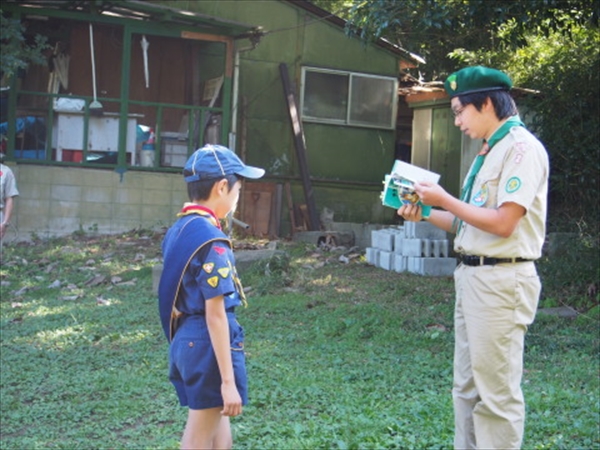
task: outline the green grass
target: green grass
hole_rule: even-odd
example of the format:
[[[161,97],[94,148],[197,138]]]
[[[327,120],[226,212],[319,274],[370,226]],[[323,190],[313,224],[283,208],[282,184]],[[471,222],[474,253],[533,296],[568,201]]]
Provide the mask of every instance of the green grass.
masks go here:
[[[338,263],[336,254],[319,252],[307,247],[286,245],[290,257],[259,265],[241,276],[249,291],[249,307],[238,314],[245,328],[251,399],[242,416],[232,420],[236,449],[452,448],[453,431],[451,394],[453,337],[452,329],[453,285],[451,278],[427,278],[384,271],[367,265],[358,258],[348,265]],[[159,260],[160,234],[132,234],[99,238],[78,236],[6,248],[0,274],[1,388],[0,445],[2,449],[90,448],[115,449],[177,448],[186,417],[165,374],[167,346],[158,321],[155,296],[152,291],[151,267]],[[524,448],[600,449],[599,317],[588,315],[571,320],[539,315],[527,337],[524,387],[528,412]],[[105,277],[99,285],[91,281],[97,274]],[[49,287],[58,279],[60,287]]]

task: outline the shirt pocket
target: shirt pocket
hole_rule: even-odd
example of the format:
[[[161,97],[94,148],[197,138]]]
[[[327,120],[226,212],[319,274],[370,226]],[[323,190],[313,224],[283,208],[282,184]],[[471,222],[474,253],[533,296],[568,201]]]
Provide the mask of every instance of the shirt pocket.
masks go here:
[[[477,176],[474,184],[470,203],[478,207],[495,208],[497,205],[497,198],[501,172],[498,170],[491,170],[482,170]]]

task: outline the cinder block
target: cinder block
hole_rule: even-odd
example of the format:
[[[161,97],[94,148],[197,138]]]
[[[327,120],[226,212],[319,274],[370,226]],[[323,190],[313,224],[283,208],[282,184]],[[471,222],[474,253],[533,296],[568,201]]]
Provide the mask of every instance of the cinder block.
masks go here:
[[[379,253],[379,267],[380,267],[386,270],[392,270],[393,268],[394,256],[395,254],[391,252],[381,251]]]
[[[411,273],[419,274],[421,271],[421,262],[422,258],[418,257],[408,257],[407,260],[407,271]]]
[[[397,272],[406,272],[407,270],[407,262],[408,258],[407,257],[397,253],[395,253],[394,256],[394,270]]]
[[[422,242],[422,251],[421,256],[426,257],[436,256],[432,254],[433,246],[432,241],[428,239],[423,239]]]
[[[379,232],[381,230],[372,230],[371,233],[371,247],[374,248],[378,248],[377,245],[378,244]]]
[[[404,256],[415,257],[420,257],[422,252],[422,244],[421,239],[403,239],[403,248],[402,253]]]
[[[434,240],[439,239],[446,239],[446,232],[428,222],[423,221],[421,222],[412,222],[411,236],[406,236],[419,239],[430,239]]]
[[[379,249],[386,251],[393,251],[394,243],[394,230],[390,229],[383,229],[379,230],[374,230],[372,233],[372,246]]]
[[[436,257],[440,257],[441,253],[441,240],[436,240],[432,241],[432,255],[430,256]]]
[[[379,265],[379,250],[375,248],[371,247],[367,247],[366,250],[366,259],[368,264],[374,265],[378,267]]]
[[[415,222],[406,221],[405,223],[404,221],[404,237],[410,239],[414,238],[414,228]]]
[[[418,273],[425,276],[451,276],[456,268],[456,258],[421,258],[420,266]]]
[[[433,243],[433,252],[432,256],[435,257],[448,257],[448,240],[443,239],[445,240],[434,240]]]
[[[403,230],[400,230],[394,237],[394,253],[398,254],[402,254],[403,252],[403,241],[404,239]]]

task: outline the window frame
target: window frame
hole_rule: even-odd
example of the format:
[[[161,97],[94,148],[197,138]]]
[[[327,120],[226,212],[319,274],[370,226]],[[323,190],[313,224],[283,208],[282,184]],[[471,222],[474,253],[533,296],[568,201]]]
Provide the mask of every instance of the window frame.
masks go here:
[[[396,129],[398,101],[398,79],[395,77],[372,74],[350,71],[323,68],[311,66],[303,66],[301,74],[300,116],[303,122],[327,124],[345,126],[391,130]],[[305,99],[307,83],[306,77],[308,72],[347,76],[348,81],[347,92],[347,101],[344,120],[312,116],[305,114]],[[352,93],[353,79],[356,77],[389,81],[393,82],[393,92],[390,107],[392,108],[391,113],[389,124],[373,124],[351,119],[353,91]]]

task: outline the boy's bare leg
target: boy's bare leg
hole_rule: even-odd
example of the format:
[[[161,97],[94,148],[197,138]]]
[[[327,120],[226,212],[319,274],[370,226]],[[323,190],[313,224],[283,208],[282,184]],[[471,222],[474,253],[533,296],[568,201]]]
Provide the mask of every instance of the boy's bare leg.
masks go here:
[[[228,450],[232,448],[232,437],[230,425],[230,418],[226,416],[222,416],[218,428],[217,433],[213,441],[213,449],[219,449]]]
[[[201,410],[188,409],[188,417],[181,443],[181,449],[191,450],[196,449],[231,448],[231,434],[230,430],[229,419],[221,415],[221,407]],[[228,443],[229,447],[221,447]]]

